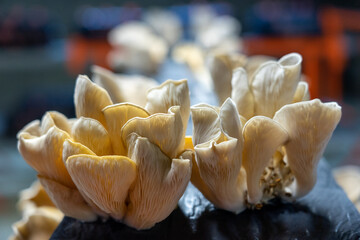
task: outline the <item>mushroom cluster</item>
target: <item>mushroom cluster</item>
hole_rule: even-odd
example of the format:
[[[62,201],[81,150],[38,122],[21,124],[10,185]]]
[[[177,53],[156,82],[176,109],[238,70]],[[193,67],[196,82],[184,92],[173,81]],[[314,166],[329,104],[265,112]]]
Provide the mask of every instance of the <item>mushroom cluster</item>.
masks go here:
[[[43,240],[50,239],[52,234],[59,224],[63,218],[63,213],[58,209],[54,205],[40,183],[36,180],[29,188],[25,189],[20,192],[20,197],[19,201],[17,205],[19,209],[22,213],[22,219],[12,224],[13,235],[8,238],[12,240],[32,239]]]
[[[190,180],[216,207],[238,213],[248,207],[259,208],[274,197],[292,200],[306,195],[315,186],[317,165],[332,134],[341,117],[341,109],[335,102],[323,103],[317,99],[309,101],[308,84],[300,80],[302,57],[293,52],[276,61],[271,60],[261,64],[265,58],[249,60],[239,56],[219,56],[214,58],[209,70],[222,103],[221,107],[199,104],[190,107],[189,89],[186,80],[169,80],[147,91],[146,99],[138,99],[140,106],[129,102],[131,97],[127,95],[128,88],[142,87],[139,93],[156,84],[150,80],[140,79],[138,83],[125,80],[104,69],[93,67],[95,83],[85,76],[79,76],[76,83],[74,97],[76,119],[69,119],[58,112],[46,112],[41,121],[36,120],[25,126],[18,134],[18,148],[25,161],[37,171],[39,180],[55,205],[66,215],[84,221],[93,221],[100,217],[104,219],[111,217],[137,229],[147,229],[166,218],[175,208]],[[191,110],[193,125],[193,136],[184,136]],[[133,96],[137,90],[129,89]]]
[[[341,117],[341,109],[335,102],[323,103],[317,99],[309,101],[308,87],[305,82],[300,81],[301,65],[302,58],[299,54],[293,53],[283,57],[278,61],[268,61],[260,65],[255,71],[250,73],[243,67],[232,69],[236,64],[236,59],[230,57],[217,59],[212,69],[212,77],[226,76],[230,76],[231,84],[230,91],[217,91],[222,93],[220,99],[224,97],[224,93],[231,94],[219,108],[205,104],[194,105],[191,109],[193,124],[193,142],[195,153],[191,182],[216,206],[237,213],[248,207],[260,207],[274,197],[284,198],[289,200],[299,198],[307,194],[315,186],[317,165],[332,134]]]
[[[189,91],[186,80],[175,81],[171,79],[148,91],[146,107],[128,103],[120,103],[114,104],[106,90],[93,83],[87,76],[79,76],[76,83],[74,96],[76,119],[69,119],[58,112],[46,112],[41,121],[36,120],[25,126],[18,134],[18,148],[25,161],[37,171],[39,180],[55,205],[66,215],[85,221],[95,221],[99,216],[105,219],[111,217],[137,229],[146,229],[163,220],[172,212],[183,193],[191,177],[191,167],[192,151],[184,149],[185,143],[185,133],[190,111]]]

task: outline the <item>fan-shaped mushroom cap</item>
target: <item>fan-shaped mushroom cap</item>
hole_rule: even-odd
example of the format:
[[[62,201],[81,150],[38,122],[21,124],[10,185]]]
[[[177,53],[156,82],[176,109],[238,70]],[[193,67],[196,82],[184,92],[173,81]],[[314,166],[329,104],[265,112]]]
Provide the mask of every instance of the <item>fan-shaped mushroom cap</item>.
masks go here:
[[[127,149],[124,142],[121,137],[122,126],[123,127],[125,123],[131,119],[136,117],[143,118],[150,116],[150,115],[146,110],[139,106],[133,104],[127,103],[119,103],[121,104],[116,104],[105,107],[103,110],[107,125],[107,129],[108,129],[114,154],[126,156],[127,154]]]
[[[46,134],[39,137],[32,136],[25,132],[20,134],[18,144],[18,149],[21,154],[27,163],[42,175],[50,178],[57,181],[62,184],[68,187],[74,187],[74,184],[64,165],[62,158],[63,144],[65,140],[71,138],[68,134],[55,126],[53,126],[48,130]]]
[[[183,134],[182,136],[184,139],[185,135],[186,129],[189,118],[190,112],[190,101],[188,84],[186,79],[176,81],[174,80],[168,80],[161,84],[160,86],[150,89],[147,96],[147,103],[145,108],[150,114],[159,113],[167,113],[170,107],[175,106],[180,106],[180,110],[183,128]]]
[[[302,56],[296,53],[292,53],[282,57],[278,62],[267,62],[261,65],[254,74],[253,78],[250,85],[254,97],[255,109],[255,115],[263,115],[272,118],[276,111],[286,104],[291,103],[297,86],[300,79]]]
[[[109,58],[111,66],[130,68],[134,70],[139,70],[153,72],[157,68],[160,63],[162,63],[168,52],[168,45],[164,39],[156,35],[150,27],[142,22],[136,21],[130,21],[115,28],[109,32],[108,39],[110,43],[115,49],[115,51],[110,52]],[[117,47],[121,47],[121,51],[117,51]]]
[[[91,81],[87,76],[83,75],[79,75],[76,82],[75,90],[74,95],[74,100],[77,119],[81,117],[81,116],[95,119],[99,121],[106,128],[106,121],[101,110],[107,106],[113,104],[110,97],[106,90],[91,82]]]
[[[51,199],[54,203],[65,215],[84,221],[93,221],[97,219],[96,215],[85,201],[77,189],[70,188],[48,178],[40,175],[38,175],[38,178],[48,194]]]
[[[244,175],[240,172],[242,156],[243,140],[241,133],[241,121],[234,103],[229,97],[221,107],[218,114],[214,108],[203,105],[193,106],[191,109],[194,126],[194,148],[196,155],[196,161],[194,162],[197,166],[192,168],[194,172],[192,179],[193,184],[211,201],[217,206],[224,209],[238,213],[245,208],[244,201],[244,195],[245,187]]]
[[[210,72],[211,77],[213,81],[214,91],[215,91],[218,98],[219,103],[222,104],[231,94],[231,83],[233,67],[226,57],[227,56],[220,55],[216,55],[214,56],[209,56],[208,60],[207,61],[207,65]]]
[[[51,127],[55,126],[64,131],[70,134],[71,126],[66,116],[61,113],[54,111],[47,111],[42,118],[41,123],[41,134],[45,134]]]
[[[184,147],[184,143],[183,130],[182,119],[179,106],[174,106],[170,108],[168,113],[160,113],[154,114],[146,118],[142,118],[136,117],[129,120],[123,127],[121,131],[121,137],[124,143],[128,143],[128,138],[133,132],[140,136],[148,138],[150,142],[157,145],[165,154],[171,158],[177,157],[179,153]],[[129,144],[126,146],[129,147]]]
[[[51,200],[48,195],[39,181],[34,181],[30,187],[21,191],[18,204],[17,204],[19,208],[25,215],[33,211],[38,207],[45,206],[49,206],[54,207],[54,203]]]
[[[91,70],[93,74],[92,78],[95,83],[107,90],[113,102],[116,103],[130,102],[141,106],[145,106],[146,100],[147,91],[152,88],[157,86],[158,84],[155,80],[141,75],[134,75],[116,74],[104,68],[97,66],[93,66]]]
[[[63,217],[63,214],[57,209],[53,207],[44,206],[35,209],[30,215],[24,215],[23,219],[13,224],[12,228],[15,234],[8,239],[15,240],[31,239],[42,240],[46,240],[50,238],[52,234],[59,224]]]
[[[233,74],[231,82],[232,89],[231,93],[231,97],[236,104],[239,114],[247,119],[250,119],[254,114],[254,98],[250,90],[248,76],[244,68],[238,68],[233,71]]]
[[[102,124],[96,120],[91,118],[80,117],[73,125],[71,131],[71,135],[74,141],[82,144],[86,146],[92,150],[95,154],[100,156],[107,155],[111,155],[113,152],[109,134]]]
[[[136,134],[132,134],[130,141],[130,150],[131,158],[136,162],[137,168],[137,177],[134,186],[130,191],[128,211],[124,220],[126,224],[138,229],[147,229],[169,216],[176,206],[178,201],[182,195],[190,179],[191,173],[191,160],[183,158],[188,156],[192,153],[185,152],[177,159],[172,159],[165,155],[157,146],[153,144],[146,138],[137,136]]]
[[[246,171],[247,182],[248,198],[249,203],[254,204],[259,203],[262,197],[262,190],[260,184],[260,178],[265,168],[269,163],[273,154],[274,154],[277,148],[285,143],[288,139],[288,134],[278,123],[269,118],[262,116],[257,116],[250,119],[245,125],[243,131],[244,141],[243,164]]]
[[[244,68],[246,71],[248,76],[249,82],[250,85],[253,78],[253,75],[260,66],[264,63],[270,61],[277,61],[277,59],[273,57],[269,56],[261,55],[253,55],[255,56],[250,56],[248,57],[245,65],[244,64]]]
[[[308,193],[313,187],[316,181],[316,167],[331,136],[341,117],[341,108],[336,102],[322,103],[319,99],[309,101],[301,102],[287,105],[281,108],[275,115],[274,120],[278,122],[285,128],[289,135],[289,142],[285,145],[286,155],[286,159],[296,179],[289,188],[295,197],[301,197]]]
[[[21,134],[26,133],[30,135],[35,137],[39,137],[42,135],[46,134],[46,133],[51,127],[55,126],[60,129],[70,134],[71,127],[72,125],[72,121],[66,118],[66,116],[61,113],[54,111],[47,111],[43,116],[40,122],[38,119],[31,122],[26,125],[18,132],[17,137],[19,139]]]
[[[67,168],[77,187],[103,211],[116,219],[120,220],[124,217],[126,210],[126,206],[125,202],[128,194],[128,191],[136,176],[136,164],[129,158],[122,156],[103,156],[101,157],[90,155],[81,154],[79,155],[70,156],[66,162]]]

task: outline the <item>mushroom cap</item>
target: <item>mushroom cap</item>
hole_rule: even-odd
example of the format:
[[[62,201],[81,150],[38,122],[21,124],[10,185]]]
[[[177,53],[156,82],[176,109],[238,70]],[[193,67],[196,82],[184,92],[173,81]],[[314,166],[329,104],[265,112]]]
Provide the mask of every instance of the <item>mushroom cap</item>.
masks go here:
[[[111,99],[109,95],[106,90],[91,82],[91,81],[88,77],[83,75],[79,75],[76,81],[74,96],[74,100],[76,116],[78,118],[82,117],[81,116],[95,119],[99,121],[106,128],[106,122],[101,110],[107,106],[113,104]]]
[[[152,227],[158,222],[169,216],[176,206],[178,201],[184,192],[187,185],[190,179],[191,173],[191,160],[187,159],[191,154],[191,152],[186,151],[177,158],[171,159],[166,155],[154,144],[150,142],[147,138],[132,134],[130,148],[131,158],[136,162],[137,168],[137,176],[134,185],[131,189],[129,195],[129,201],[128,210],[124,219],[125,223],[137,229],[146,229]]]
[[[157,86],[158,84],[154,79],[150,78],[140,75],[134,75],[116,74],[104,68],[94,65],[91,69],[93,74],[92,77],[93,81],[101,87],[103,87],[108,93],[114,103],[120,103],[127,102],[135,104],[144,107],[146,103],[146,97],[148,90],[152,88]]]
[[[246,186],[244,179],[244,175],[241,171],[241,166],[243,142],[241,131],[241,121],[234,103],[229,97],[218,111],[214,108],[205,104],[197,105],[191,108],[193,122],[194,126],[193,139],[195,154],[192,179],[193,184],[211,201],[217,206],[224,209],[238,213],[245,208],[244,198],[244,194]]]
[[[254,204],[260,203],[262,196],[262,190],[260,184],[260,179],[263,172],[269,163],[276,150],[288,140],[288,135],[284,128],[282,128],[280,124],[269,118],[262,116],[255,116],[246,123],[243,130],[244,142],[243,161],[243,165],[246,171],[247,182],[248,200],[249,203]]]
[[[280,123],[283,128],[289,133],[289,141],[285,145],[286,159],[295,178],[295,180],[289,189],[296,198],[306,195],[313,187],[316,181],[316,171],[317,165],[334,130],[341,118],[341,108],[336,102],[323,103],[318,99],[296,103],[283,106],[274,116],[274,120]]]

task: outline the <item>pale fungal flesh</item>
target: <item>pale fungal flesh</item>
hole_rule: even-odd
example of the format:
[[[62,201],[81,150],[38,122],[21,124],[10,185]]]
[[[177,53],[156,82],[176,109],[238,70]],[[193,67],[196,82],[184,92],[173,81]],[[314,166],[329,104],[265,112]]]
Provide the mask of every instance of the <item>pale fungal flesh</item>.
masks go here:
[[[196,105],[191,108],[193,124],[193,143],[195,154],[193,165],[192,182],[214,205],[236,213],[247,207],[261,208],[263,204],[276,197],[292,200],[305,196],[314,187],[316,180],[316,168],[326,146],[341,117],[341,107],[334,103],[323,103],[317,99],[309,101],[310,97],[307,83],[301,80],[301,68],[302,56],[296,53],[292,53],[284,56],[278,61],[271,60],[257,65],[250,66],[245,63],[229,61],[230,56],[218,56],[216,66],[210,65],[210,71],[216,71],[213,75],[215,81],[223,80],[224,85],[228,84],[229,75],[231,71],[231,93],[222,86],[217,92],[228,92],[219,96],[222,103],[224,97],[229,97],[220,108],[203,104]],[[231,190],[232,194],[237,193],[237,198],[230,198],[231,194],[227,193],[223,196],[226,190],[232,175],[232,186],[238,186],[236,190]],[[225,131],[230,126],[231,131]],[[234,181],[236,175],[238,182]],[[237,129],[241,129],[239,135]]]
[[[260,187],[259,182],[265,167],[269,165],[269,162],[276,149],[285,143],[288,139],[288,134],[280,125],[271,119],[263,116],[256,116],[252,118],[245,124],[243,132],[244,141],[243,164],[247,174],[248,202],[252,204],[257,203],[262,199],[262,190]]]
[[[102,87],[108,92],[110,97],[114,103],[130,102],[137,105],[144,107],[146,103],[146,99],[147,91],[154,87],[158,86],[158,83],[153,79],[140,75],[134,75],[116,74],[104,68],[97,66],[93,66],[91,70],[92,70],[92,78],[95,83]]]
[[[63,185],[55,181],[39,175],[38,177],[40,182],[43,186],[45,190],[53,201],[58,209],[61,209],[65,215],[85,221],[92,221],[96,220],[97,216],[95,214],[84,200],[80,193],[75,189],[70,188]],[[60,192],[62,194],[56,194]]]
[[[290,141],[284,145],[286,153],[286,160],[295,177],[295,180],[289,188],[295,197],[299,197],[303,196],[311,190],[315,184],[316,180],[316,167],[334,130],[341,118],[341,108],[335,103],[322,103],[317,99],[288,105],[280,109],[274,116],[274,120],[280,123],[285,129],[288,132]]]
[[[144,104],[140,105],[128,102],[116,102],[125,99],[115,91],[109,92],[85,76],[79,76],[76,83],[74,97],[76,119],[69,119],[57,112],[47,112],[42,119],[31,122],[18,133],[18,148],[25,161],[39,173],[38,177],[54,204],[66,215],[85,221],[93,221],[100,217],[104,219],[111,217],[137,229],[147,229],[166,218],[173,211],[190,180],[216,207],[237,213],[247,208],[260,208],[263,204],[276,197],[292,200],[305,196],[313,188],[316,181],[316,168],[326,146],[341,117],[341,107],[334,103],[323,103],[317,99],[310,101],[308,85],[301,80],[301,67],[302,57],[296,53],[291,53],[276,61],[251,60],[239,55],[217,55],[210,70],[217,81],[223,77],[226,84],[218,90],[221,107],[200,104],[190,107],[189,89],[186,80],[169,80],[149,90]],[[103,69],[97,69],[104,86],[111,88],[115,87],[112,74]],[[190,110],[193,123],[193,136],[185,136]]]
[[[192,107],[192,117],[194,126],[193,133],[193,140],[195,156],[192,179],[193,184],[216,206],[236,213],[241,211],[247,206],[253,206],[257,208],[275,197],[290,199],[300,198],[310,192],[316,182],[316,169],[325,147],[341,117],[341,108],[335,103],[321,103],[319,99],[286,105],[275,114],[274,119],[263,116],[255,116],[249,119],[242,129],[239,116],[234,103],[230,98],[224,102],[218,113],[214,107],[202,105]]]
[[[199,174],[192,177],[193,184],[200,189],[206,197],[218,207],[235,212],[241,212],[245,207],[244,196],[245,184],[243,180],[244,176],[240,173],[241,163],[241,150],[243,146],[243,139],[241,135],[241,124],[239,116],[235,114],[237,110],[232,100],[229,99],[225,101],[218,114],[212,107],[204,105],[196,106],[192,107],[192,117],[194,124],[194,145],[196,170]],[[204,190],[200,187],[207,186]]]
[[[125,202],[129,188],[136,176],[136,165],[132,160],[124,156],[103,156],[101,157],[81,154],[71,156],[67,159],[66,164],[67,168],[73,179],[77,187],[89,198],[103,211],[116,219],[122,219],[126,211],[126,206]]]
[[[36,208],[31,214],[23,216],[23,219],[13,224],[12,227],[14,234],[8,238],[11,240],[19,240],[28,239],[45,240],[50,239],[52,234],[59,224],[63,217],[63,214],[57,209],[53,207],[44,206]]]
[[[22,219],[12,224],[13,235],[8,238],[12,240],[33,239],[42,240],[46,240],[50,238],[53,232],[59,224],[63,217],[63,213],[55,206],[39,181],[35,181],[29,188],[25,189],[20,192],[20,197],[19,201],[17,205],[21,211],[22,215]]]
[[[108,59],[110,64],[113,69],[128,69],[139,72],[148,73],[152,73],[156,72],[160,64],[164,61],[169,49],[168,43],[166,41],[163,37],[157,35],[149,25],[139,21],[129,21],[116,27],[111,30],[108,35],[108,40],[113,49],[109,54]]]
[[[131,145],[132,158],[137,163],[137,176],[134,185],[129,194],[129,204],[127,214],[124,222],[139,229],[148,228],[152,226],[154,221],[158,222],[167,217],[176,206],[178,201],[182,195],[190,179],[191,173],[191,160],[182,158],[182,156],[178,159],[171,159],[167,156],[155,145],[150,142],[147,138],[134,136],[134,141]]]
[[[185,150],[185,133],[190,111],[189,91],[186,80],[175,81],[169,80],[161,85],[149,91],[146,104],[148,110],[138,105],[126,102],[114,104],[108,92],[85,76],[79,76],[76,83],[74,98],[77,119],[68,119],[59,112],[49,112],[45,114],[41,121],[36,120],[25,126],[18,134],[18,148],[24,159],[39,173],[38,177],[54,203],[65,215],[73,217],[83,221],[93,221],[100,217],[104,219],[110,217],[126,223],[130,226],[139,229],[149,228],[169,215],[176,206],[190,179],[192,164],[192,154]],[[161,96],[161,101],[155,98],[153,94]],[[150,202],[154,208],[147,207]],[[138,195],[138,190],[144,194]]]

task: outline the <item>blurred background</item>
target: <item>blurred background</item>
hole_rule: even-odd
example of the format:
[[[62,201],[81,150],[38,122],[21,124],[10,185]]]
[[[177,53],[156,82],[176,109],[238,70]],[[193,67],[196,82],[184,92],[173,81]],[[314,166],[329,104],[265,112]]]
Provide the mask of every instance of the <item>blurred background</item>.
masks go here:
[[[205,2],[207,1],[162,1],[158,0],[146,1],[86,1],[74,0],[70,2],[33,0],[27,1],[1,0],[0,8],[0,239],[6,239],[11,233],[11,224],[22,217],[15,206],[20,190],[29,186],[36,178],[36,173],[25,162],[17,152],[16,133],[27,123],[42,116],[48,110],[60,111],[68,117],[74,117],[73,94],[75,81],[78,74],[90,74],[91,65],[95,64],[118,72],[141,73],[161,82],[169,78],[178,79],[185,78],[196,81],[196,75],[191,69],[191,64],[186,65],[174,60],[173,50],[180,43],[194,43],[202,49],[207,49],[217,47],[234,49],[247,55],[266,55],[278,58],[290,52],[297,52],[303,55],[303,72],[307,77],[312,98],[319,98],[324,101],[336,101],[342,106],[343,116],[325,152],[325,157],[332,167],[347,165],[360,165],[360,1],[273,0]],[[150,26],[156,36],[161,36],[165,41],[167,48],[162,57],[149,55],[154,63],[151,67],[144,69],[136,65],[138,59],[134,60],[131,66],[126,65],[131,59],[111,59],[111,51],[126,52],[127,43],[131,42],[133,38],[122,40],[109,38],[109,31],[120,24],[125,24],[131,21],[141,21]],[[215,100],[205,91],[192,93],[192,104],[203,101],[213,104]],[[148,40],[154,36],[140,35],[135,37],[138,45],[147,44],[140,41],[143,36]],[[150,47],[143,47],[147,50],[155,47],[155,43]]]

